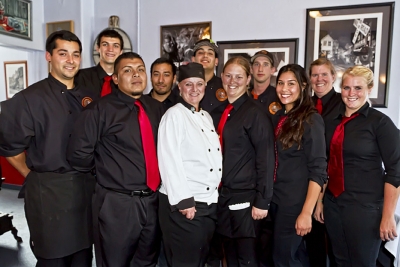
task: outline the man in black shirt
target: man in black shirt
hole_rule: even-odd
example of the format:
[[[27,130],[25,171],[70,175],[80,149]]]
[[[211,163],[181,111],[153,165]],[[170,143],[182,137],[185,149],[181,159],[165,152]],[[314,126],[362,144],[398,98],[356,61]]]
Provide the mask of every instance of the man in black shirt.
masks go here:
[[[196,43],[193,49],[194,55],[192,58],[192,62],[196,62],[202,64],[205,70],[205,79],[207,83],[205,94],[200,104],[201,108],[205,110],[211,114],[214,121],[214,125],[218,125],[219,120],[225,107],[227,104],[227,98],[225,90],[223,89],[222,82],[220,77],[215,76],[215,68],[218,64],[218,60],[219,52],[218,48],[215,43],[211,40],[207,39],[202,39]],[[215,112],[211,113],[214,109],[222,110],[219,112]]]
[[[122,36],[116,31],[111,29],[106,29],[99,34],[97,38],[97,48],[99,53],[100,61],[96,66],[88,68],[82,69],[78,72],[77,79],[83,84],[89,87],[93,88],[102,96],[106,95],[110,89],[113,90],[117,87],[115,85],[111,80],[111,76],[114,71],[114,63],[117,57],[122,53],[124,44]]]
[[[249,90],[251,94],[253,99],[259,103],[261,108],[264,110],[269,117],[272,117],[276,112],[282,108],[282,106],[276,93],[276,88],[270,84],[272,75],[276,72],[276,68],[274,65],[274,59],[272,54],[265,50],[259,50],[251,59],[251,72],[253,79],[253,87]]]
[[[51,71],[47,79],[42,80],[30,86],[17,94],[11,99],[1,103],[0,126],[0,155],[5,157],[27,179],[19,194],[25,198],[25,212],[30,233],[30,245],[38,261],[36,266],[91,266],[92,254],[91,199],[95,181],[93,176],[89,173],[85,174],[74,170],[66,160],[66,147],[72,131],[74,121],[79,117],[82,109],[98,95],[75,82],[74,76],[78,71],[81,59],[81,42],[72,32],[62,30],[55,32],[49,36],[46,42],[46,60],[50,62]]]
[[[171,107],[177,103],[179,96],[172,92],[172,88],[175,83],[176,79],[176,67],[172,61],[168,59],[164,58],[157,58],[152,64],[150,69],[151,75],[151,81],[153,88],[148,95],[153,98],[164,104],[167,109]]]
[[[94,228],[95,234],[101,238],[94,242],[101,242],[95,246],[96,254],[101,252],[101,261],[97,266],[129,266],[130,261],[135,266],[152,266],[156,265],[160,239],[158,220],[158,192],[149,185],[149,169],[158,172],[158,167],[155,161],[152,165],[148,163],[148,151],[145,146],[147,137],[153,135],[152,145],[155,145],[159,125],[164,109],[163,105],[150,97],[142,95],[147,83],[147,77],[143,60],[137,53],[127,52],[118,57],[115,63],[113,78],[119,89],[89,106],[77,121],[68,147],[67,156],[72,166],[77,170],[88,171],[95,167],[97,179],[93,204]],[[149,122],[146,135],[142,134],[144,128],[141,119],[145,113]]]

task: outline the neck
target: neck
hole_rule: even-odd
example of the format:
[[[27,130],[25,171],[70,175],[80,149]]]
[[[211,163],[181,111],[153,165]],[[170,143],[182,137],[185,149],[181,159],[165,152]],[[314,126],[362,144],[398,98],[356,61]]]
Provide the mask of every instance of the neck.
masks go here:
[[[207,82],[213,78],[214,74],[214,70],[206,70],[205,73],[205,78],[206,82]]]
[[[168,93],[161,95],[159,94],[153,89],[151,93],[151,97],[156,100],[160,102],[162,102],[166,100],[171,93],[172,92],[171,89]]]
[[[292,104],[289,104],[285,105],[285,114],[289,113],[290,111],[293,107],[293,105]]]
[[[71,89],[73,89],[75,86],[73,77],[72,79],[61,79],[53,74],[53,73],[50,72],[50,73],[52,76],[53,77],[60,82],[66,86],[68,90]]]
[[[255,94],[260,95],[264,92],[265,92],[265,91],[270,84],[270,80],[269,79],[265,82],[263,83],[259,83],[255,81],[254,80],[254,85],[253,90]]]
[[[101,61],[100,61],[99,65],[100,63],[100,65],[107,74],[115,72],[114,71],[114,65],[112,64],[107,64]]]
[[[228,95],[228,102],[231,104],[235,102],[236,100],[242,96],[243,96],[243,94],[239,96],[232,98],[234,97],[229,97]]]

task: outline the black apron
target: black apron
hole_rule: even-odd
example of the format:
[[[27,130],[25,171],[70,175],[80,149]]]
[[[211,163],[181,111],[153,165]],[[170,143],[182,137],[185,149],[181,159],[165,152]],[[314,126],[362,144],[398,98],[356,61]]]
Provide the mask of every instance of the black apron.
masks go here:
[[[94,191],[95,179],[91,174],[61,174],[48,172],[44,173],[39,173],[31,171],[26,178],[25,185],[25,212],[30,234],[31,245],[35,256],[47,259],[60,258],[74,253],[83,249],[89,248],[92,244],[92,230],[91,199]]]

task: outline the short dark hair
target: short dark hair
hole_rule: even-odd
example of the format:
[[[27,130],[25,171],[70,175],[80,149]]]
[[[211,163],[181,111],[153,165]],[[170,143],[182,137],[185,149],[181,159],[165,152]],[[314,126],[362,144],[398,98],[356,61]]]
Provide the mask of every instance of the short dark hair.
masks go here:
[[[82,50],[82,46],[81,42],[77,36],[73,33],[69,31],[65,30],[59,30],[61,31],[56,31],[49,35],[49,36],[46,41],[46,51],[50,53],[52,55],[53,50],[56,48],[56,40],[61,40],[77,42],[79,46],[79,50],[81,54]]]
[[[106,29],[104,30],[98,34],[96,43],[99,48],[100,46],[101,38],[103,37],[118,38],[120,41],[121,51],[124,47],[123,37],[115,30],[111,29]]]
[[[118,56],[114,63],[114,74],[117,74],[118,65],[122,59],[135,59],[135,58],[139,59],[143,62],[144,66],[145,64],[141,56],[138,54],[134,52],[125,52]]]
[[[163,57],[156,59],[152,64],[151,63],[150,74],[152,74],[153,68],[156,65],[163,64],[167,64],[171,66],[173,75],[174,76],[176,75],[177,69],[175,65],[172,60],[169,59],[164,57]]]

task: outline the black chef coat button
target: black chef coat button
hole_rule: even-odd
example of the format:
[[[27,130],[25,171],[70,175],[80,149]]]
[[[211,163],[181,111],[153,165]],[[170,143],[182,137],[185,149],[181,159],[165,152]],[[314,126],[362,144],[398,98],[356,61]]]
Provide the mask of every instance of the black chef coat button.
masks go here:
[[[219,168],[219,171],[221,171],[221,168]]]
[[[207,187],[207,190],[209,190],[209,187]]]
[[[69,111],[69,114],[72,114],[72,111]]]
[[[220,148],[217,148],[218,151],[220,151]]]
[[[211,130],[211,132],[214,132],[214,130]]]
[[[211,152],[211,149],[208,149],[209,152]]]
[[[204,132],[203,128],[202,130],[201,128],[202,132]]]
[[[204,113],[201,113],[202,116],[204,116]]]
[[[215,191],[216,190],[219,188],[215,187]]]
[[[212,170],[214,169],[210,169],[210,172],[214,171]]]

